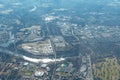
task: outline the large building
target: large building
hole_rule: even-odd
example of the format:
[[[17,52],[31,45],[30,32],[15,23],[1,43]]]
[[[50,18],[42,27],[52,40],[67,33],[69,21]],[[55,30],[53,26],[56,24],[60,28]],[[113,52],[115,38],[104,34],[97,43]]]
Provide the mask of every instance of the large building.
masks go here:
[[[53,54],[54,53],[53,48],[51,44],[51,41],[48,39],[49,40],[36,42],[30,43],[25,43],[20,46],[26,51],[35,55],[46,55]]]

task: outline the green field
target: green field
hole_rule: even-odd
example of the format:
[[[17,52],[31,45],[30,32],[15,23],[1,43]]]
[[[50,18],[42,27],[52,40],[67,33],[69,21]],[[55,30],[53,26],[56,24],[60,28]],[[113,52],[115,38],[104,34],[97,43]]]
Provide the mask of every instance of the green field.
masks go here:
[[[118,64],[118,60],[115,58],[103,58],[105,59],[101,62],[99,62],[97,63],[92,65],[93,67],[93,71],[94,77],[96,80],[100,79],[101,80],[120,80],[120,65]]]

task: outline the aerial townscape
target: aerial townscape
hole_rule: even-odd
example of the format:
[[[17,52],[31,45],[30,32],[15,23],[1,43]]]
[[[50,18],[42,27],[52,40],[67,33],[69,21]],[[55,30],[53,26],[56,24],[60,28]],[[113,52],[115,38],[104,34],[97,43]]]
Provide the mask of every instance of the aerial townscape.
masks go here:
[[[80,0],[68,0],[70,1],[64,0],[23,0],[25,1],[17,0],[0,0],[0,80],[120,80],[120,21],[120,0]]]

